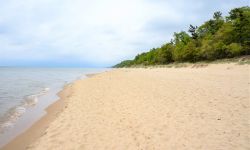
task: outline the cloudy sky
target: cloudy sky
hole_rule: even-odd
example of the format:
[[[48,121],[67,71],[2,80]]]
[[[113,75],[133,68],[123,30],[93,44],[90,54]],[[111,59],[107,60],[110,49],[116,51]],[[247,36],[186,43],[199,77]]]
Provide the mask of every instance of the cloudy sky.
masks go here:
[[[249,5],[249,0],[150,0],[54,0],[0,0],[0,66],[70,66],[93,67],[100,67],[111,66],[125,59],[131,59],[137,54],[141,52],[146,51],[153,47],[157,47],[171,39],[174,32],[188,29],[189,24],[198,25],[211,18],[214,11],[220,10],[225,16],[231,8]]]

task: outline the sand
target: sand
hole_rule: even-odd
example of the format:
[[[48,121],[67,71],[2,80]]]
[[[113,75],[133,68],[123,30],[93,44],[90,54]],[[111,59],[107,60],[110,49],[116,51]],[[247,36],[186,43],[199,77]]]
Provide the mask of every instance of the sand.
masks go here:
[[[71,92],[63,96],[65,106],[48,125],[36,140],[29,144],[28,149],[35,150],[55,149],[62,150],[69,150],[74,149],[85,150],[100,150],[104,149],[125,150],[153,150],[180,149],[191,150],[195,149],[200,150],[221,150],[250,149],[250,65],[224,64],[211,64],[207,66],[196,68],[189,67],[181,68],[115,69],[107,72],[95,75],[87,79],[80,80],[72,84],[66,91]],[[10,142],[9,146],[16,145]],[[24,142],[23,145],[28,144]],[[7,146],[6,149],[11,148]]]

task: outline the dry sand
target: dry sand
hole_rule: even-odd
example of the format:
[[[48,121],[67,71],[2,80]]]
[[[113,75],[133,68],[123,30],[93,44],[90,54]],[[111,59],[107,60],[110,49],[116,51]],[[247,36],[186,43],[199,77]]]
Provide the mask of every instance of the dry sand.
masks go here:
[[[34,150],[56,149],[61,150],[79,149],[80,150],[98,150],[102,149],[113,150],[160,150],[175,149],[222,150],[250,149],[250,65],[222,64],[212,64],[206,67],[196,68],[187,67],[185,68],[165,68],[143,69],[116,69],[90,77],[90,78],[75,82],[70,88],[70,94],[66,94],[66,105],[64,109],[49,125],[40,137],[27,148]]]

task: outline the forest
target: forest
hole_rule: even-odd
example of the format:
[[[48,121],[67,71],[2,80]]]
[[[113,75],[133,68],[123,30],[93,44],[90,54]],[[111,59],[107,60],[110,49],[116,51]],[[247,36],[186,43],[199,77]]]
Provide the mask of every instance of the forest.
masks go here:
[[[113,67],[129,67],[139,65],[162,65],[171,63],[176,62],[188,62],[209,61],[213,61],[218,59],[227,58],[231,58],[244,55],[250,55],[250,6],[243,6],[245,7],[235,8],[230,11],[228,16],[223,17],[220,11],[214,13],[213,18],[207,21],[200,26],[190,25],[188,31],[183,31],[174,33],[173,37],[170,42],[165,43],[160,47],[151,49],[147,52],[142,53],[137,55],[133,60],[125,60]]]

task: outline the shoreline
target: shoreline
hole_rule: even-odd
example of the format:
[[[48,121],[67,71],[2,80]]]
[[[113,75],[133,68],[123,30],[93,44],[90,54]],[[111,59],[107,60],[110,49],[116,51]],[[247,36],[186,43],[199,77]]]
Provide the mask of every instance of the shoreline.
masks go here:
[[[23,150],[27,149],[30,144],[31,144],[44,134],[46,134],[46,130],[51,122],[56,119],[59,114],[67,107],[67,99],[70,95],[72,93],[71,88],[74,83],[80,80],[82,80],[90,78],[100,73],[92,73],[90,74],[85,74],[86,78],[78,79],[72,82],[67,84],[63,87],[61,91],[60,91],[56,94],[59,98],[54,102],[51,104],[46,108],[43,110],[47,113],[46,114],[32,124],[29,128],[25,130],[20,134],[18,135],[13,139],[2,147],[0,149],[3,150],[11,150],[16,149]]]
[[[229,63],[231,64],[210,64],[204,67],[166,68],[143,68],[115,69],[104,72],[96,76],[88,75],[88,78],[81,80],[77,80],[65,88],[57,95],[61,98],[46,109],[47,114],[29,129],[3,148],[5,149],[23,149],[27,148],[32,150],[49,149],[188,149],[249,149],[248,139],[250,139],[248,134],[250,130],[248,122],[250,112],[249,97],[250,96],[248,92],[250,83],[249,73],[250,65],[240,65]]]
[[[58,93],[58,95],[60,98],[50,105],[45,109],[46,113],[44,116],[37,121],[29,128],[19,135],[12,140],[1,148],[3,150],[10,150],[18,148],[18,149],[22,150],[27,149],[27,146],[34,142],[37,139],[44,133],[50,122],[51,122],[58,116],[56,115],[62,111],[66,105],[65,102],[66,99],[65,98],[69,89],[69,85],[64,86],[63,90]]]

